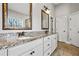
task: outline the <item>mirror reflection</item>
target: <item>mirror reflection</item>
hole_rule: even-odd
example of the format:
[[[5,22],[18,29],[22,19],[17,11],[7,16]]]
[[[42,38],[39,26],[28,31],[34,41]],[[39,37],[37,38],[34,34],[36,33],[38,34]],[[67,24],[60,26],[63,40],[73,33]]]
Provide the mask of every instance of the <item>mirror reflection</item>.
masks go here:
[[[31,9],[32,5],[28,3],[9,3],[5,5],[7,5],[6,8],[7,6],[6,15],[3,15],[8,17],[3,19],[5,20],[5,21],[3,25],[5,26],[2,28],[6,29],[4,28],[9,29],[23,29],[21,30],[26,29],[31,29],[32,24],[31,26],[32,20],[31,15],[32,9],[31,11],[32,7]],[[4,5],[4,7],[5,7],[5,6]]]
[[[43,10],[41,10],[41,28],[47,30],[49,29],[49,14],[48,14]]]

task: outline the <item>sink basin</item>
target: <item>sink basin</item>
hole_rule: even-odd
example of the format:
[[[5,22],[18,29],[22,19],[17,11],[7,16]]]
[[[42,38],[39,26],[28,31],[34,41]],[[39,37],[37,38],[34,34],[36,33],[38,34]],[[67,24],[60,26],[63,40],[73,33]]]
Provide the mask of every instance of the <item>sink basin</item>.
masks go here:
[[[35,38],[36,37],[19,37],[18,40],[23,40]]]

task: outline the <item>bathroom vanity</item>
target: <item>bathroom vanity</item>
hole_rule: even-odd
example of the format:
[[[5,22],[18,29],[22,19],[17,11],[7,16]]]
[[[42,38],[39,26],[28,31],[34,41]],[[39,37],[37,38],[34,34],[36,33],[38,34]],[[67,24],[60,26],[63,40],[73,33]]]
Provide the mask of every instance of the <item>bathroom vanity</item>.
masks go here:
[[[14,44],[13,45],[11,44],[6,47],[7,46],[3,46],[0,50],[0,56],[50,56],[51,54],[52,53],[53,53],[57,46],[57,34],[49,34],[47,35],[42,35],[37,37],[33,37],[32,39],[32,37],[27,39],[27,36],[25,41],[25,39],[21,40],[19,40]]]
[[[18,35],[18,38],[17,35],[15,33],[9,33],[10,35],[6,35],[6,33],[4,35],[0,36],[0,40],[3,40],[3,41],[0,41],[1,43],[0,43],[0,56],[50,56],[54,51],[56,49],[57,46],[57,34],[47,34],[47,32],[49,31],[49,26],[51,26],[49,25],[49,14],[48,13],[46,13],[46,10],[45,10],[43,8],[42,9],[37,9],[41,11],[41,17],[39,19],[41,19],[42,22],[41,22],[41,29],[45,31],[47,31],[46,33],[44,32],[43,34],[41,31],[39,32],[40,34],[38,35],[38,34],[36,34],[37,31],[36,32],[34,32],[34,34],[30,33],[25,36],[24,36],[25,35],[24,32],[20,33],[17,32],[19,35]],[[32,11],[33,11],[34,14],[35,14],[34,11],[32,10],[34,8],[36,10],[36,8],[34,8],[34,6],[37,6],[31,3],[28,3],[26,4],[26,3],[23,4],[23,3],[19,4],[18,3],[12,3],[11,5],[10,3],[4,3],[2,4],[2,15],[3,16],[2,19],[3,21],[2,21],[3,23],[2,23],[2,29],[6,31],[6,30],[32,30],[32,17],[34,17],[32,14]],[[47,6],[44,5],[44,8],[47,8],[49,10],[49,8]],[[39,11],[38,18],[40,15],[39,14],[40,14],[40,12]],[[36,25],[39,23],[35,24]],[[20,8],[19,6],[21,6]],[[3,36],[3,38],[1,38]],[[33,6],[33,8],[32,7]],[[35,17],[37,17],[35,16]],[[40,22],[38,21],[38,22]],[[36,12],[36,11],[35,11]],[[37,14],[36,14],[37,15]],[[34,21],[34,20],[33,20]],[[34,24],[34,23],[33,23]],[[19,32],[20,32],[20,31]],[[34,34],[35,34],[35,35]],[[33,36],[34,35],[34,36]]]

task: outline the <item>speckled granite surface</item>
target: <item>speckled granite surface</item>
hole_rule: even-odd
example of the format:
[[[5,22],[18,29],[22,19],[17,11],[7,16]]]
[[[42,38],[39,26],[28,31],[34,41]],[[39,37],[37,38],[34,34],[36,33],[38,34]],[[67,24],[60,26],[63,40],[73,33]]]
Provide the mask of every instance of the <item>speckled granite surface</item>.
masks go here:
[[[30,38],[26,40],[19,40],[17,36],[16,39],[15,38],[13,39],[12,35],[15,35],[14,33],[12,34],[12,33],[7,33],[10,36],[9,34],[11,34],[11,36],[12,38],[9,38],[8,37],[0,40],[0,47],[4,47],[4,46],[10,47],[11,46],[11,47],[16,45],[18,45],[25,43],[38,39],[38,38],[45,37],[45,36],[48,36],[53,34],[45,34],[45,32],[43,31],[41,32],[40,30],[39,32],[26,32],[24,37],[28,38],[27,37],[33,37],[33,38]],[[1,34],[4,35],[4,34]],[[5,34],[6,34],[6,33]],[[7,36],[7,35],[6,35]],[[4,36],[3,36],[4,37]],[[23,37],[23,36],[22,37]]]

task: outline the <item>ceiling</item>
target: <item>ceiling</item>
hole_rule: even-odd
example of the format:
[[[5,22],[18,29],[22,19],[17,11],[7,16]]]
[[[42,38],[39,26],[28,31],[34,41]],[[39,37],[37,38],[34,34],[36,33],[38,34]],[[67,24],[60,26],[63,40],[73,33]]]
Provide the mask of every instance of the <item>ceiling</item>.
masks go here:
[[[56,6],[62,3],[53,3],[54,6]]]

